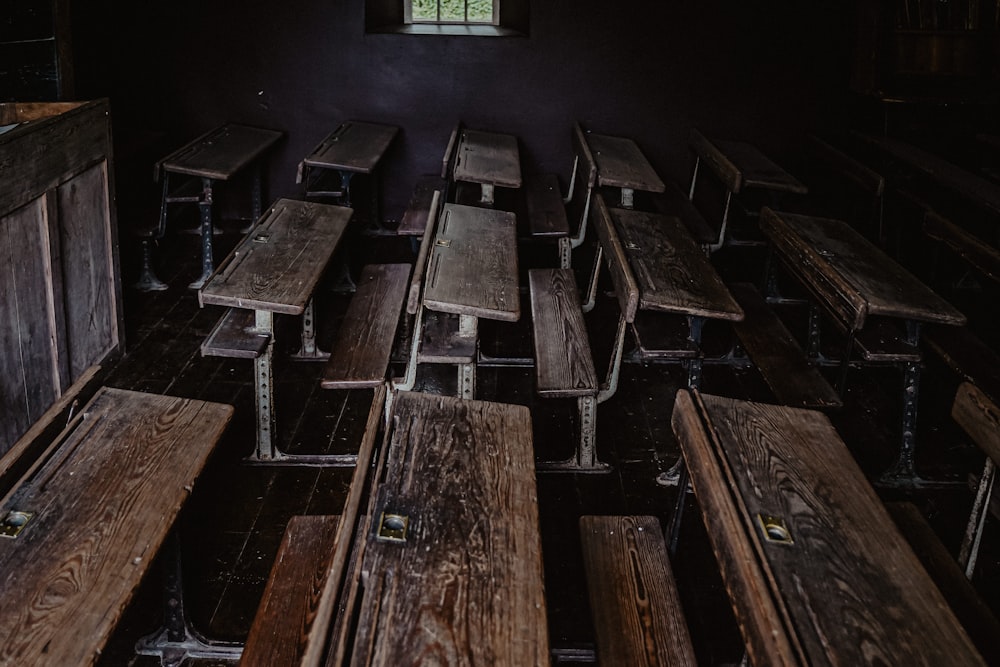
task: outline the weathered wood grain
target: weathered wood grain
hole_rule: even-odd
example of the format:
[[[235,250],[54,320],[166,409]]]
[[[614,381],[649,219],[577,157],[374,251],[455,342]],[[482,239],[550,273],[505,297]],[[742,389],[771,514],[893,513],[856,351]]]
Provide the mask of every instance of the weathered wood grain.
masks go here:
[[[587,142],[586,134],[578,122],[574,122],[571,133],[571,142],[577,162],[577,168],[581,177],[585,178],[585,186],[587,190],[593,189],[597,184],[597,165],[593,155]]]
[[[453,176],[454,180],[488,184],[502,187],[517,188],[521,187],[522,181],[517,138],[512,135],[464,129],[460,133]]]
[[[585,138],[597,167],[598,184],[602,186],[618,187],[657,193],[664,191],[665,185],[634,141],[630,138],[588,133]]]
[[[330,356],[320,381],[321,387],[328,389],[373,388],[384,382],[389,368],[389,361],[407,290],[411,264],[392,264],[371,264],[365,266],[357,282],[357,287],[335,337]]]
[[[698,665],[658,518],[651,516],[608,516],[586,515],[580,517],[580,532],[591,610],[596,637],[597,656],[600,665],[663,666]]]
[[[760,228],[769,238],[785,264],[825,306],[851,328],[861,329],[869,315],[877,315],[956,325],[965,324],[965,316],[844,222],[839,220],[777,211],[765,207],[760,217]]]
[[[283,132],[231,123],[227,123],[204,134],[178,149],[158,162],[156,166],[156,177],[163,171],[224,181],[229,180],[268,150],[284,136]]]
[[[619,234],[623,248],[639,285],[639,308],[726,320],[737,321],[743,318],[743,313],[704,253],[678,218],[655,213],[628,209],[609,208],[610,215]]]
[[[460,331],[459,316],[454,314],[428,311],[424,313],[420,347],[418,351],[418,363],[443,364],[472,363],[476,360],[478,347],[477,336],[466,334]]]
[[[985,664],[932,581],[919,563],[828,419],[817,411],[754,403],[682,390],[677,395],[672,420],[717,560],[753,664],[781,665]],[[791,542],[777,541],[763,528],[762,515],[779,518]]]
[[[281,198],[273,205],[199,291],[200,305],[219,305],[297,315],[302,313],[337,246],[353,213],[352,209],[340,206]]]
[[[336,545],[336,538],[340,517],[336,515],[296,515],[289,520],[240,658],[240,667],[269,667],[300,664],[322,592],[325,587]]]
[[[531,419],[527,407],[401,391],[396,400],[384,479],[377,492],[375,516],[390,513],[409,517],[404,541],[378,539],[376,524],[368,535],[364,569],[366,580],[351,665],[453,664],[526,666],[550,664],[538,518]]]
[[[2,509],[28,511],[35,515],[17,538],[0,540],[0,594],[4,602],[0,617],[0,665],[92,665],[153,560],[208,457],[232,416],[232,406],[102,387],[76,419],[74,427],[53,456],[28,474]]]
[[[454,204],[445,204],[429,261],[429,271],[424,294],[424,305],[428,308],[445,312],[470,315],[508,321],[517,321],[520,315],[520,301],[518,283],[516,220],[514,214],[508,212]]]
[[[537,389],[540,395],[548,397],[570,397],[597,394],[598,382],[586,328],[580,304],[580,295],[571,269],[533,269],[528,271],[531,302],[532,325]]]
[[[0,354],[0,454],[4,451],[79,378],[120,350],[123,327],[114,189],[110,175],[111,145],[108,99],[80,103],[39,103],[21,111],[32,119],[0,135],[0,253],[4,269],[0,270],[0,306],[4,347]]]
[[[372,173],[400,129],[395,126],[351,120],[342,124],[322,141],[303,161],[305,166],[341,170],[360,173]]]

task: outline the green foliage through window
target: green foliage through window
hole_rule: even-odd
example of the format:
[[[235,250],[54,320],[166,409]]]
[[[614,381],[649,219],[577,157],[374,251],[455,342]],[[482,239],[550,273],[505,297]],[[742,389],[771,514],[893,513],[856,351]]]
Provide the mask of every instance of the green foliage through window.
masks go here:
[[[496,24],[496,10],[495,6],[500,0],[407,0],[410,7],[410,23],[463,23]]]

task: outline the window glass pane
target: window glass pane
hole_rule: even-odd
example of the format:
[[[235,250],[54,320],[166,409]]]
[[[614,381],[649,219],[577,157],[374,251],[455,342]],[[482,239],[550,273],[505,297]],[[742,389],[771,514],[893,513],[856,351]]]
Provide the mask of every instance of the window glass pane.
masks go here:
[[[485,22],[490,23],[493,19],[493,0],[468,0],[468,21],[473,22]]]
[[[441,20],[451,22],[465,22],[465,0],[440,0],[441,10]]]
[[[415,22],[434,22],[438,20],[437,15],[437,0],[412,0],[412,20]]]

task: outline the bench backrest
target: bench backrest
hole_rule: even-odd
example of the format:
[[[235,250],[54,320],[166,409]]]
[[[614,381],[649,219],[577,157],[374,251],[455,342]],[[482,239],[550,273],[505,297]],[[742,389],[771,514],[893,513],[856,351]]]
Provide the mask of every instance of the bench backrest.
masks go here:
[[[1000,408],[980,389],[975,385],[966,381],[959,386],[952,407],[952,417],[986,455],[996,462],[1000,462]]]
[[[638,284],[629,264],[606,203],[601,195],[597,193],[594,197],[594,202],[591,218],[597,233],[612,280],[622,313],[626,321],[630,323],[634,321],[638,306],[639,296]]]

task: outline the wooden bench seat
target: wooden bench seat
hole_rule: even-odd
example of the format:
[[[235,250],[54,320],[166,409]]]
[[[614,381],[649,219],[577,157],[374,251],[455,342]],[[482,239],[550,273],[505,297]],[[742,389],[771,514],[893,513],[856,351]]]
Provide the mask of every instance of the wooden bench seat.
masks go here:
[[[929,326],[923,331],[922,340],[926,347],[944,362],[958,377],[975,385],[994,401],[1000,401],[1000,353],[994,348],[989,346],[967,328],[946,326]]]
[[[784,405],[825,409],[842,407],[842,401],[835,390],[809,360],[791,333],[753,285],[746,283],[729,284],[729,290],[744,311],[744,320],[734,323],[734,330],[753,363],[764,378],[779,402]]]
[[[371,388],[381,385],[386,379],[392,349],[408,289],[411,264],[371,264],[364,267],[341,326],[336,335],[332,350],[321,379],[321,387],[329,389]]]
[[[569,223],[564,200],[561,191],[557,173],[543,173],[534,175],[526,180],[525,189],[525,196],[529,233],[531,237],[542,238],[559,238],[568,236],[570,232]]]
[[[531,269],[529,276],[537,390],[544,397],[574,397],[597,393],[598,383],[580,302],[579,292],[571,269]]]
[[[255,329],[255,311],[232,307],[227,309],[201,346],[201,355],[253,359],[259,358],[267,347],[272,335]]]
[[[683,611],[659,521],[655,516],[608,516],[586,515],[580,517],[580,532],[591,612],[595,631],[598,663],[604,665],[652,666],[697,665],[695,654]]]
[[[300,664],[322,592],[325,589],[336,547],[336,538],[340,515],[299,515],[291,517],[286,528],[260,603],[257,608],[239,663],[241,667],[269,667]]]
[[[407,207],[397,228],[397,234],[408,236],[422,236],[426,228],[433,197],[435,191],[443,192],[447,191],[447,181],[435,174],[426,174],[419,177],[415,186]]]
[[[960,622],[988,664],[1000,664],[1000,622],[969,580],[955,559],[938,537],[933,528],[913,501],[894,501],[886,503],[886,507],[897,526],[939,589]]]

